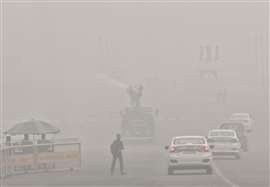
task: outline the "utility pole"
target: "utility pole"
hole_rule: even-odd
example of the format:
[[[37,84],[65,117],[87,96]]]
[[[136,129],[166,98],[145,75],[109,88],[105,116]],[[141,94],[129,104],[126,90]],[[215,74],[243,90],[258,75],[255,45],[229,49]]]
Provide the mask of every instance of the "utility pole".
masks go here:
[[[265,84],[266,80],[265,69],[266,68],[264,64],[263,55],[263,37],[262,33],[259,33],[255,35],[254,47],[255,55],[255,62],[256,64],[259,68],[260,82],[262,87],[264,88],[266,83]]]

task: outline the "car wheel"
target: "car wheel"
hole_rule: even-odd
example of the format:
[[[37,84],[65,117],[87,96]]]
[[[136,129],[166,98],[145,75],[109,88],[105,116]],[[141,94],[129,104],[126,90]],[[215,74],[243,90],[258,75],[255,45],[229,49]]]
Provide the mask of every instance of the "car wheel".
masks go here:
[[[235,159],[238,160],[240,159],[240,155],[239,154],[235,154]]]
[[[214,172],[213,171],[212,167],[208,167],[206,170],[206,173],[210,175]]]
[[[248,147],[246,146],[244,146],[243,149],[244,152],[247,152],[248,151]]]
[[[168,170],[168,175],[173,175],[174,171],[173,168],[169,167]]]

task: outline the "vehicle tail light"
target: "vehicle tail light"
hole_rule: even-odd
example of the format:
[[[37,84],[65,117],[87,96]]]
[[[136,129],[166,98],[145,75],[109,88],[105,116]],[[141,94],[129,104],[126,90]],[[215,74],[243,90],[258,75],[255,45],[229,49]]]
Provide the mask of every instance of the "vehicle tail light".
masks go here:
[[[171,153],[176,151],[176,147],[172,145],[173,146],[170,146],[169,150]]]
[[[205,144],[206,145],[203,145],[201,149],[203,153],[204,152],[209,152],[209,146]]]

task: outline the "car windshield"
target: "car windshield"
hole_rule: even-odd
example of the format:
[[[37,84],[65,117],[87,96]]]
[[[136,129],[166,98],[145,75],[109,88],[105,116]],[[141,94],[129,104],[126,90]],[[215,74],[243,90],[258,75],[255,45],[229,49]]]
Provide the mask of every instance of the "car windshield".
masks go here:
[[[187,145],[180,145],[182,146],[178,146],[175,148],[175,152],[179,152],[177,153],[182,152],[189,151],[187,152],[194,151],[201,151],[202,149],[201,145],[191,145],[193,146],[189,145],[185,146]]]
[[[220,126],[221,129],[228,129],[235,130],[237,132],[245,130],[244,129],[243,125],[240,123],[225,123]]]
[[[183,144],[204,144],[205,142],[203,138],[178,138],[174,140],[174,144],[176,145]]]
[[[234,132],[232,131],[211,131],[210,134],[210,136],[224,136],[233,137],[234,136]]]
[[[233,119],[249,119],[249,116],[244,114],[236,114],[238,115],[234,115],[230,118]]]
[[[133,126],[145,126],[146,124],[146,122],[141,120],[134,120],[129,123]]]
[[[211,143],[235,143],[238,141],[236,139],[227,137],[214,137],[216,138],[212,138],[208,139],[208,142]]]

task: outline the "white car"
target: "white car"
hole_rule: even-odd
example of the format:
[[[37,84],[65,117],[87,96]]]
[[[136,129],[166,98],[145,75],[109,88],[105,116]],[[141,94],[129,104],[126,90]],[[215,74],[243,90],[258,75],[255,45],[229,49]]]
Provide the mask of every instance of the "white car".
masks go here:
[[[192,169],[202,169],[206,170],[207,174],[212,174],[212,154],[209,146],[205,137],[201,136],[180,136],[178,137],[173,137],[170,145],[166,146],[165,145],[165,149],[169,150],[168,159],[168,175],[172,175],[173,174],[175,170]]]
[[[251,115],[248,113],[233,113],[230,117],[230,121],[240,121],[242,122],[244,126],[246,131],[249,132],[253,131],[252,130],[252,127],[254,123],[254,119],[252,119]]]
[[[212,129],[214,130],[210,130],[207,139],[208,143],[212,148],[212,150],[213,156],[218,155],[224,156],[228,155],[229,156],[233,156],[237,159],[240,159],[241,145],[236,133],[234,130],[220,129]]]

